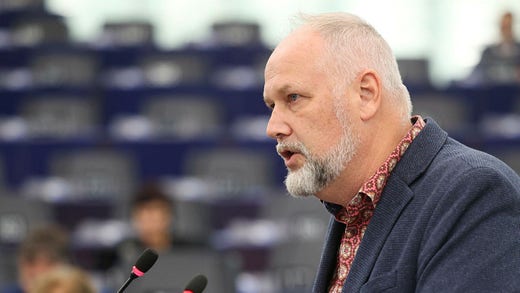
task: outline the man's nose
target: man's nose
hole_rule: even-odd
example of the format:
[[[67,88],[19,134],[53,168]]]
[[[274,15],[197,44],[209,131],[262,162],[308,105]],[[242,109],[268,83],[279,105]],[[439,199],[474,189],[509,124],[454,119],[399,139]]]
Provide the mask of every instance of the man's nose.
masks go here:
[[[274,139],[279,139],[284,137],[290,135],[291,131],[291,129],[287,122],[279,112],[275,109],[273,109],[269,120],[266,129],[266,135]]]

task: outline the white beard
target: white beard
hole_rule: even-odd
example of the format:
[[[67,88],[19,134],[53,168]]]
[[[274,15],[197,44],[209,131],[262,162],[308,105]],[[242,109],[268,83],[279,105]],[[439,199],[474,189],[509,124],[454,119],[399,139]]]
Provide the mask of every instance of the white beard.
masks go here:
[[[280,143],[278,147],[287,147],[300,153],[304,156],[306,160],[302,167],[294,171],[288,170],[288,174],[284,182],[288,191],[292,196],[299,197],[305,197],[315,195],[338,177],[352,159],[356,152],[359,142],[359,138],[355,136],[350,126],[350,122],[345,114],[337,110],[336,114],[344,130],[341,138],[337,145],[335,146],[321,158],[311,154],[305,146],[301,142],[289,143]],[[345,109],[342,107],[336,107],[336,109]]]

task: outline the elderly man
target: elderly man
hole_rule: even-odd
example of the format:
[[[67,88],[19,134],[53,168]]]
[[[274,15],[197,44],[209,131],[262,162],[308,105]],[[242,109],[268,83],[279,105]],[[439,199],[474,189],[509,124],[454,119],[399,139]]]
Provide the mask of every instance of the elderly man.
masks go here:
[[[321,200],[332,216],[314,285],[313,292],[467,292],[513,292],[520,289],[520,178],[508,166],[491,156],[465,146],[454,140],[431,119],[411,115],[412,108],[408,91],[402,83],[395,58],[386,41],[368,23],[353,15],[342,12],[303,17],[303,24],[290,33],[274,50],[267,63],[265,71],[264,102],[272,110],[266,133],[278,142],[277,151],[284,161],[289,172],[284,183],[292,196],[314,196]]]

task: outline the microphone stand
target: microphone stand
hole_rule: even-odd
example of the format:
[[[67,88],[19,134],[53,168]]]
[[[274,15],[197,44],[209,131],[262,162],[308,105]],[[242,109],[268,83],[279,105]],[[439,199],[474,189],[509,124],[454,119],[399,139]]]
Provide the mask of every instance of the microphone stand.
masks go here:
[[[129,285],[133,280],[137,278],[137,275],[136,275],[132,273],[130,276],[121,287],[117,292],[118,293],[122,293]]]

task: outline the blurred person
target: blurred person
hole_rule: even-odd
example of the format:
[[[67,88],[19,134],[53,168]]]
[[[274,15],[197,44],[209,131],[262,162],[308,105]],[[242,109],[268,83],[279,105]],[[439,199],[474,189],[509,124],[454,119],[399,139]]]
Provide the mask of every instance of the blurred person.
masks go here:
[[[121,281],[117,278],[123,278],[123,276],[117,276],[120,269],[123,269],[125,278],[128,266],[133,264],[145,249],[150,248],[154,250],[159,254],[166,253],[172,250],[175,246],[184,244],[181,240],[174,237],[173,227],[175,204],[172,198],[164,192],[160,185],[154,182],[149,182],[144,184],[136,191],[129,204],[129,219],[132,230],[130,234],[117,244],[110,254],[105,257],[112,259],[111,269],[115,269],[116,282]]]
[[[511,11],[507,11],[501,14],[498,27],[499,31],[499,38],[498,42],[486,46],[482,52],[480,60],[471,74],[467,81],[475,84],[516,83],[520,82],[520,43],[515,36],[514,27],[514,15]]]
[[[56,268],[55,268],[50,271],[43,274],[36,279],[34,284],[28,293],[96,293],[97,291],[88,273],[77,267],[71,266],[61,266]]]
[[[126,237],[114,247],[115,248],[104,257],[111,259],[111,265],[107,272],[107,279],[110,287],[117,288],[125,281],[128,276],[128,271],[145,249],[150,248],[154,250],[160,255],[171,251],[176,243],[176,239],[173,238],[174,202],[162,189],[160,185],[155,182],[147,182],[138,189],[133,196],[129,204],[129,220],[132,228],[131,234]]]
[[[40,276],[54,269],[71,263],[71,258],[69,236],[67,232],[58,225],[53,225],[49,226],[44,226],[36,228],[29,233],[19,246],[17,256],[17,267],[18,283],[3,290],[2,293],[25,293],[30,292],[35,280]]]
[[[388,44],[372,26],[357,16],[346,13],[301,16],[302,23],[277,45],[269,58],[265,69],[264,102],[272,112],[265,133],[277,141],[276,150],[283,159],[288,171],[285,183],[288,192],[295,197],[315,197],[322,201],[331,218],[312,292],[452,292],[519,292],[520,280],[517,276],[520,271],[520,179],[514,171],[496,158],[455,141],[431,118],[413,115],[409,92],[402,82],[394,54]]]
[[[159,253],[171,249],[174,243],[174,240],[172,228],[174,215],[174,205],[173,201],[161,188],[158,184],[152,183],[146,183],[136,193],[133,198],[130,205],[130,219],[134,234],[130,237],[121,242],[118,248],[121,254],[131,255],[130,258],[132,261],[147,248],[153,249]]]

